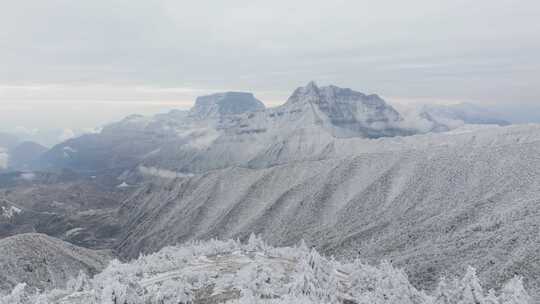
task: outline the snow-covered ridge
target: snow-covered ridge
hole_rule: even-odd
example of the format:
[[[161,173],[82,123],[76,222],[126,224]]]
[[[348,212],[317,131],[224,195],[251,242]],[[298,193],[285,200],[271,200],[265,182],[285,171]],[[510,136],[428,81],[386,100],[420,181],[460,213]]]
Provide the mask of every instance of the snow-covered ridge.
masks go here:
[[[174,111],[149,117],[133,115],[106,127],[98,134],[92,134],[70,140],[52,149],[41,158],[44,166],[63,167],[85,171],[116,168],[132,169],[141,165],[185,173],[197,173],[234,166],[262,167],[272,165],[375,151],[391,151],[422,148],[434,144],[452,144],[466,137],[453,133],[441,132],[453,129],[457,126],[439,121],[427,112],[403,115],[375,94],[367,94],[331,85],[319,87],[313,82],[298,88],[283,105],[267,109],[250,93],[229,92],[200,97],[190,111]],[[503,130],[492,127],[491,131],[481,131],[480,139],[505,133],[513,130]],[[465,129],[482,130],[481,126],[470,127],[461,123],[458,133]]]
[[[37,292],[20,283],[10,294],[0,298],[0,304],[58,303],[83,304],[111,304],[115,303],[132,304],[225,303],[316,303],[383,304],[389,303],[412,304],[522,304],[532,303],[518,276],[509,281],[500,292],[484,291],[472,268],[460,279],[442,280],[435,292],[428,294],[413,287],[404,272],[385,262],[378,266],[370,266],[358,260],[343,263],[321,256],[316,250],[310,250],[302,243],[295,247],[272,248],[253,235],[246,244],[231,240],[225,241],[194,242],[183,246],[167,247],[158,252],[127,263],[113,261],[104,271],[92,278],[88,278],[84,273],[71,280],[63,290],[54,290],[43,293]]]
[[[25,283],[33,288],[47,289],[64,287],[67,280],[81,271],[85,273],[95,274],[104,269],[111,259],[110,252],[92,250],[76,246],[42,234],[28,233],[0,239],[0,292],[11,289],[19,283]],[[6,300],[2,301],[3,296],[0,296],[0,303],[14,304],[19,302]],[[33,304],[36,302],[20,302]]]

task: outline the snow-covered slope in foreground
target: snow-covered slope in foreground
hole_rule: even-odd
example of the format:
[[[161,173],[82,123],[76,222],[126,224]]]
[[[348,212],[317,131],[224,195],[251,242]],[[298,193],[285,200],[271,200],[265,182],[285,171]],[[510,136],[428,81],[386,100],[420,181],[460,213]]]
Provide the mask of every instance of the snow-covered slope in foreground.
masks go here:
[[[22,281],[35,288],[50,288],[63,287],[68,279],[82,271],[89,274],[94,274],[104,269],[111,257],[108,251],[97,251],[79,247],[42,234],[32,233],[28,234],[21,234],[0,240],[0,291],[12,288]],[[5,302],[12,304],[17,302]]]
[[[213,241],[189,244],[181,247],[167,247],[156,253],[127,263],[113,262],[101,273],[90,279],[83,274],[69,282],[65,290],[54,290],[43,294],[35,293],[23,284],[19,285],[9,294],[0,298],[0,304],[54,303],[87,304],[121,304],[240,303],[323,303],[375,304],[379,303],[422,304],[511,304],[525,304],[531,302],[518,277],[511,279],[498,294],[493,291],[485,292],[471,267],[461,280],[442,280],[434,293],[429,295],[414,288],[403,271],[394,268],[385,262],[378,266],[369,266],[357,260],[349,263],[341,263],[324,257],[302,244],[295,247],[273,248],[252,235],[246,245],[235,241]]]

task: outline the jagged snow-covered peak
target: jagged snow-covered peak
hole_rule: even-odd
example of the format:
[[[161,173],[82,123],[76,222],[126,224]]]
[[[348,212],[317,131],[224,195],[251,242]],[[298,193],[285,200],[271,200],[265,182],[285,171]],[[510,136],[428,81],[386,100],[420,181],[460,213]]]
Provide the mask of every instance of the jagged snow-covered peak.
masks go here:
[[[266,109],[264,105],[260,100],[256,99],[252,93],[242,92],[227,92],[223,93],[218,93],[210,95],[198,97],[193,108],[190,111],[189,116],[196,118],[203,119],[211,117],[218,117],[224,115],[231,115],[257,111]]]
[[[394,132],[400,129],[400,123],[403,119],[397,111],[376,94],[368,95],[346,88],[342,88],[332,85],[319,87],[312,81],[305,86],[296,89],[287,101],[285,105],[295,105],[307,103],[317,106],[319,110],[326,114],[333,125],[343,128],[363,132],[370,130],[374,131],[393,130]],[[386,134],[379,134],[383,136]]]

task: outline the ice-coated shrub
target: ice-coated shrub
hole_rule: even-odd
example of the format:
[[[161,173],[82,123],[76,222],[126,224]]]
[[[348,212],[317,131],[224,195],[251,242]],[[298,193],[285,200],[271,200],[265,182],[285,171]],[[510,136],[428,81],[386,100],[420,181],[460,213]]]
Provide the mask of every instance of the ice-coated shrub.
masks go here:
[[[221,303],[238,304],[272,304],[299,303],[322,304],[332,303],[365,304],[530,304],[532,300],[526,292],[521,279],[517,277],[511,280],[497,293],[493,291],[484,291],[474,269],[470,267],[462,278],[452,280],[442,279],[435,291],[430,294],[417,290],[410,282],[404,271],[394,268],[390,263],[384,262],[377,266],[364,264],[358,260],[351,263],[341,263],[323,256],[313,249],[308,249],[304,242],[295,247],[273,248],[253,234],[245,245],[235,240],[223,241],[214,240],[192,242],[179,246],[167,247],[156,253],[144,256],[127,263],[112,261],[106,269],[91,279],[84,272],[67,282],[65,289],[40,292],[27,287],[25,283],[17,285],[9,294],[0,295],[0,304],[179,304],[212,303],[213,299]]]

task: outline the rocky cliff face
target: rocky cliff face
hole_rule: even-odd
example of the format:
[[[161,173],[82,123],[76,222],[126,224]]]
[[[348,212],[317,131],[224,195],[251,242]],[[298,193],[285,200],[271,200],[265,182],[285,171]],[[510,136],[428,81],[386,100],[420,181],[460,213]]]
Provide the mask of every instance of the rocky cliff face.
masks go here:
[[[224,93],[220,93],[199,97],[196,99],[194,107],[190,110],[189,115],[192,117],[199,119],[216,118],[225,115],[232,115],[258,111],[266,109],[264,105],[260,100],[256,99],[252,93],[238,92],[226,92]]]
[[[187,113],[177,111],[152,117],[130,116],[120,122],[108,126],[99,134],[86,135],[66,142],[55,147],[43,156],[43,163],[58,167],[66,167],[80,171],[117,168],[132,169],[140,164],[186,172],[198,172],[235,165],[247,166],[277,163],[274,159],[305,159],[316,157],[320,150],[334,138],[348,137],[375,138],[416,134],[418,130],[401,127],[403,119],[397,111],[376,95],[369,95],[335,86],[317,87],[313,82],[296,90],[284,105],[268,109],[250,93],[229,92],[199,97],[194,107]],[[275,154],[276,145],[288,146],[290,151],[283,150],[279,155]]]
[[[308,103],[315,106],[328,117],[330,123],[334,126],[351,130],[355,132],[357,136],[376,137],[402,135],[415,133],[411,130],[409,131],[400,129],[400,123],[403,119],[398,112],[377,95],[368,95],[345,88],[341,88],[332,85],[319,88],[314,82],[310,82],[307,86],[296,89],[285,105],[292,105],[302,103]]]

